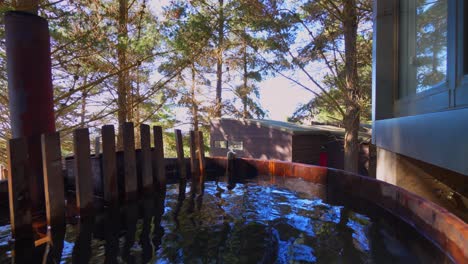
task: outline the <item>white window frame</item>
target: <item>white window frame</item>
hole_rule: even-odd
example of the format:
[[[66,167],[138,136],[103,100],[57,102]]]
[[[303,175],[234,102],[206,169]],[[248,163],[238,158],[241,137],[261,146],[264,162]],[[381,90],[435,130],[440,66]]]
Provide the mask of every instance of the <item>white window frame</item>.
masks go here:
[[[398,0],[374,0],[374,30],[372,102],[373,114],[373,142],[377,147],[442,167],[468,176],[468,164],[465,159],[468,155],[468,139],[467,135],[468,127],[468,73],[465,69],[468,65],[464,58],[464,46],[468,46],[464,39],[464,19],[468,19],[468,13],[465,17],[465,5],[468,5],[464,0],[449,0],[448,41],[447,56],[448,62],[447,73],[447,87],[430,89],[421,93],[399,99],[398,95],[399,87],[398,73],[399,69],[398,36]]]

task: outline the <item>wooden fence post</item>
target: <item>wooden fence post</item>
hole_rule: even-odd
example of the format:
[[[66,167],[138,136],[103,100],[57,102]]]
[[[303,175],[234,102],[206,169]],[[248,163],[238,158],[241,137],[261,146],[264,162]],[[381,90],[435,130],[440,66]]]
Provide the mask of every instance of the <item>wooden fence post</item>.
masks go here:
[[[62,160],[60,144],[60,136],[58,132],[46,134],[41,135],[44,180],[47,224],[50,226],[63,226],[65,223],[65,197],[64,176],[62,172]]]
[[[12,237],[22,245],[26,245],[27,247],[34,248],[34,242],[32,225],[31,206],[31,201],[29,185],[30,183],[29,179],[30,175],[28,156],[27,138],[17,138],[8,141],[8,190],[10,214],[10,221]]]
[[[175,129],[175,134],[176,148],[178,165],[179,179],[179,200],[181,200],[185,199],[186,179],[187,176],[185,162],[183,147],[183,140],[181,130],[177,129]]]
[[[165,191],[166,185],[165,165],[164,160],[163,136],[162,131],[162,127],[158,126],[154,126],[153,129],[154,142],[153,165],[152,167],[153,171],[153,181],[155,181],[159,191]]]
[[[74,164],[76,196],[76,203],[81,215],[89,213],[93,208],[94,195],[93,190],[93,181],[91,169],[90,152],[90,147],[89,132],[88,128],[84,128],[80,129],[77,129],[73,131],[74,136],[73,140],[74,146]]]
[[[125,122],[123,129],[123,142],[124,164],[124,179],[125,199],[128,201],[133,199],[136,197],[138,184],[137,183],[136,159],[135,146],[134,126],[132,122]]]
[[[199,159],[200,175],[199,177],[200,189],[202,193],[204,191],[204,187],[206,175],[206,164],[205,157],[204,140],[202,131],[199,131],[198,134],[198,148],[199,152],[198,153]]]
[[[197,131],[190,131],[190,160],[191,180],[191,193],[196,195],[197,191],[197,186],[199,183],[199,179],[198,174],[199,176],[199,171],[197,170],[198,166],[197,161],[197,134],[196,136]]]
[[[104,200],[109,203],[116,203],[118,200],[118,191],[117,170],[116,157],[115,134],[115,130],[113,125],[106,125],[101,128],[102,140],[102,152],[103,186]]]
[[[141,124],[140,128],[140,132],[141,158],[141,177],[142,191],[145,192],[151,191],[153,188],[152,162],[151,151],[151,143],[150,126],[145,124]]]

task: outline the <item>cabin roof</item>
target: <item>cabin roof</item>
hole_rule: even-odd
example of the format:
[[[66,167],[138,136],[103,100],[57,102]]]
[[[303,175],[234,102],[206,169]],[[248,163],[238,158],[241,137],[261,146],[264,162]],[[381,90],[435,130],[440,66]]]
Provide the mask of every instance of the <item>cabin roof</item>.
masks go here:
[[[264,119],[242,119],[226,118],[218,119],[218,121],[227,120],[236,121],[244,124],[253,125],[275,129],[287,132],[293,135],[334,135],[339,137],[343,137],[346,131],[342,128],[328,125],[314,125],[310,126],[281,121]],[[368,133],[360,132],[358,137],[362,140],[366,140],[370,138],[370,134]]]

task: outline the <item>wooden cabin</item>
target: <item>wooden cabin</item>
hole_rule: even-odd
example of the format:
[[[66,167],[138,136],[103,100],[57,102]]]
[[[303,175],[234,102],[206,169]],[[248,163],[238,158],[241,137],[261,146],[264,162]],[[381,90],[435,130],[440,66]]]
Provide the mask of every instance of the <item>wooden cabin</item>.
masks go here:
[[[343,169],[344,161],[344,150],[343,145],[344,129],[332,126],[323,125],[305,126],[286,122],[269,120],[235,119],[224,118],[211,120],[210,143],[210,156],[226,156],[229,149],[234,150],[239,157],[275,160],[289,161],[330,167],[334,168]],[[363,175],[368,175],[369,155],[369,135],[362,133],[360,134],[361,146],[359,168],[359,173]]]

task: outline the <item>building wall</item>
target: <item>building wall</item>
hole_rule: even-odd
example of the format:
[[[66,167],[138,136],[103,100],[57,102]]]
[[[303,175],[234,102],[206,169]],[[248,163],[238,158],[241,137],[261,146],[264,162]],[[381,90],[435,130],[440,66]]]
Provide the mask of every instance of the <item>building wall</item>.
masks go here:
[[[464,176],[448,170],[389,151],[382,148],[378,148],[377,173],[377,179],[388,182],[408,190],[447,209],[465,221],[468,222],[468,185],[468,179]]]
[[[294,135],[288,132],[275,128],[270,128],[239,120],[222,119],[212,121],[210,135],[210,155],[214,157],[219,156],[223,157],[227,155],[228,148],[223,149],[214,147],[216,141],[227,141],[228,143],[232,141],[239,141],[243,142],[244,150],[235,150],[238,157],[290,161],[315,165],[319,165],[320,152],[325,151],[328,153],[328,161],[327,166],[332,168],[343,169],[344,165],[344,157],[343,140],[338,137],[326,134],[314,134]],[[369,157],[368,144],[362,143],[360,148],[359,165],[359,174],[364,175],[376,175],[373,173],[369,174]]]
[[[214,141],[225,140],[229,142],[234,141],[242,141],[244,150],[235,150],[238,157],[292,161],[292,136],[288,132],[247,123],[247,122],[235,120],[226,120],[223,119],[211,121],[210,142],[210,156],[226,156],[228,149],[224,149],[214,148]]]
[[[324,135],[295,135],[293,138],[293,161],[296,162],[317,165],[319,165],[319,159],[321,151],[326,151],[328,155],[327,167],[339,169],[344,169],[344,149],[343,140],[334,136]],[[359,154],[359,169],[358,173],[365,176],[372,175],[375,177],[375,173],[370,173],[369,170],[370,163],[369,144],[361,143]]]
[[[329,137],[325,135],[294,135],[292,142],[292,161],[294,162],[310,164],[318,165],[319,163],[320,154],[322,151],[322,147],[325,147],[324,151],[330,151],[326,148],[329,143]]]

